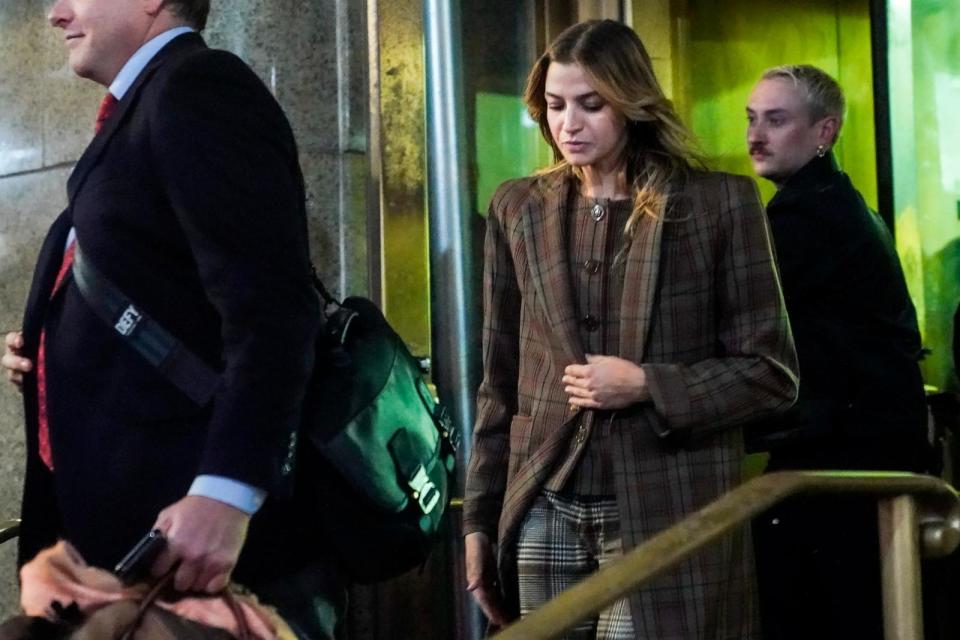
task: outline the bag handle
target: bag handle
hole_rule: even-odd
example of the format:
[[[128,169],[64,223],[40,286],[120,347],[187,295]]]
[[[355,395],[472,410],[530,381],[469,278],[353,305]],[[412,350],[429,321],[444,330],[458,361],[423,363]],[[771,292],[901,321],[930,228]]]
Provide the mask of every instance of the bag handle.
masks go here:
[[[161,594],[172,585],[177,568],[176,566],[156,581],[141,601],[136,615],[122,636],[120,640],[134,640],[134,635],[141,625],[146,614],[150,607],[155,605]],[[234,617],[237,627],[236,640],[254,640],[246,615],[241,606],[227,586],[220,595]]]
[[[233,594],[230,592],[229,587],[222,592],[222,597],[236,620],[238,631],[237,640],[253,640],[254,636],[250,629],[246,615],[241,606],[237,601]]]
[[[125,632],[119,640],[133,640],[134,635],[141,625],[144,617],[149,608],[154,605],[162,592],[172,584],[175,575],[176,567],[174,567],[159,579],[150,589],[141,601],[136,615]]]

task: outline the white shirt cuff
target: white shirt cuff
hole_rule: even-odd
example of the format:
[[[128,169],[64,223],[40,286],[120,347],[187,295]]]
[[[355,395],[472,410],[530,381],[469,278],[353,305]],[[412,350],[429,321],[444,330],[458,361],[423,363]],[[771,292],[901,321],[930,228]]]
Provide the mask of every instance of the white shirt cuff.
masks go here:
[[[187,494],[205,497],[219,501],[241,510],[248,514],[252,515],[259,510],[267,496],[267,491],[226,477],[211,475],[201,475],[196,477]]]

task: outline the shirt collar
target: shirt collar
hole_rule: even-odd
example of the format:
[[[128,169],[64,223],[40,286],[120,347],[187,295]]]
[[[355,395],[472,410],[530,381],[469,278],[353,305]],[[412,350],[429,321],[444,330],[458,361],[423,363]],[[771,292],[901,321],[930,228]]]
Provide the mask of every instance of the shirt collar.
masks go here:
[[[782,203],[791,200],[795,197],[817,191],[830,184],[839,176],[845,175],[841,171],[834,154],[831,150],[823,156],[816,156],[789,178],[778,190],[767,204],[768,212],[771,207],[775,208]]]
[[[194,31],[191,27],[182,26],[168,30],[156,36],[141,46],[125,64],[109,87],[109,91],[117,100],[121,100],[139,75],[154,56],[169,42],[182,34]]]

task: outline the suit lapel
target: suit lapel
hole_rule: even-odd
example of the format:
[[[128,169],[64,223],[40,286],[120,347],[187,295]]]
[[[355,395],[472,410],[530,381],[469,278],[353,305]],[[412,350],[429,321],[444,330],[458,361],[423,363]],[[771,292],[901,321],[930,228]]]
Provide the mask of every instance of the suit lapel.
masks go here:
[[[119,103],[111,117],[104,122],[101,131],[95,136],[78,161],[67,183],[68,200],[71,204],[75,196],[85,181],[91,170],[97,163],[108,144],[138,100],[140,92],[148,79],[173,53],[189,46],[205,46],[201,37],[196,34],[184,34],[174,39],[156,54],[148,63]]]
[[[661,244],[664,221],[662,217],[655,218],[645,215],[639,222],[634,239],[630,247],[626,258],[623,293],[621,300],[619,345],[621,357],[639,363],[643,361],[654,307],[660,268]]]
[[[540,300],[542,313],[547,320],[547,327],[554,340],[554,344],[573,362],[579,363],[586,362],[576,327],[576,314],[573,301],[567,248],[564,233],[564,215],[573,181],[557,178],[547,184],[538,197],[532,198],[523,218],[525,241],[531,278]]]

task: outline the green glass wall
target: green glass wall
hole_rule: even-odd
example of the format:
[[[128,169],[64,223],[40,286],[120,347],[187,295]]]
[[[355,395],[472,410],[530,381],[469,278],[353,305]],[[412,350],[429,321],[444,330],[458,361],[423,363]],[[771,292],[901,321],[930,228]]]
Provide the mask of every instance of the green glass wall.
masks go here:
[[[536,169],[550,165],[552,158],[549,147],[544,140],[538,126],[529,116],[520,96],[478,92],[475,96],[476,122],[476,211],[485,213],[488,202],[499,184],[508,179],[529,175]]]
[[[537,55],[537,18],[536,3],[529,0],[489,0],[481,3],[461,3],[463,32],[462,36],[466,142],[471,182],[471,194],[476,212],[485,215],[490,198],[498,185],[505,180],[528,175],[544,165],[540,134],[527,115],[521,99],[527,71]]]
[[[674,99],[682,115],[698,137],[712,168],[753,176],[745,144],[745,104],[762,71],[775,65],[803,63],[817,65],[835,77],[845,90],[848,103],[847,116],[836,151],[838,160],[872,208],[877,209],[877,186],[874,135],[874,116],[869,6],[867,0],[806,0],[788,3],[770,0],[693,0],[674,7],[674,22],[679,32],[672,55]],[[765,201],[775,190],[769,182],[758,180]]]
[[[931,352],[922,365],[927,385],[955,391],[958,387],[951,355],[952,317],[960,295],[960,111],[960,0],[889,0],[888,5],[888,56],[895,222],[898,248],[917,310],[925,345]]]

